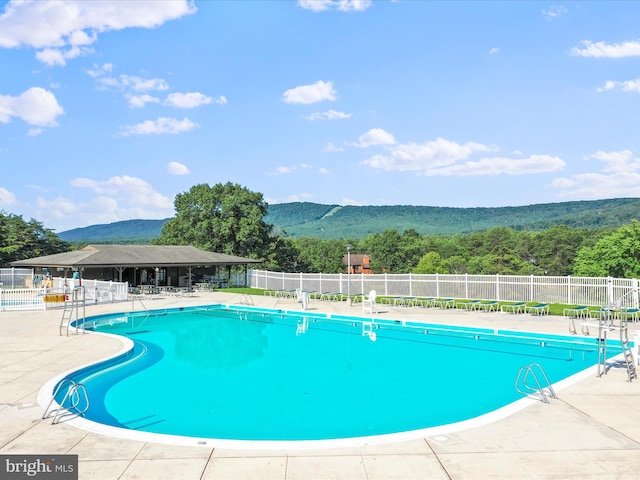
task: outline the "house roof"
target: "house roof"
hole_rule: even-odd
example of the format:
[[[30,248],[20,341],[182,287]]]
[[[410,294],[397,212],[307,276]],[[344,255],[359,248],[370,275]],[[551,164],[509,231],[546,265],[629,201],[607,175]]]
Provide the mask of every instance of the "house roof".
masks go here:
[[[188,266],[240,265],[261,262],[253,259],[200,250],[191,246],[162,246],[140,245],[87,245],[84,249],[11,262],[13,267],[48,267],[81,268],[130,267],[155,267]]]

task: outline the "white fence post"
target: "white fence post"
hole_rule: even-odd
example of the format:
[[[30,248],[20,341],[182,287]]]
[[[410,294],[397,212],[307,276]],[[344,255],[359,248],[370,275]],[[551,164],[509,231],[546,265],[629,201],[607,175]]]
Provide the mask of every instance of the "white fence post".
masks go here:
[[[613,280],[612,277],[607,277],[607,303],[609,304],[613,304],[614,300],[613,284]]]
[[[412,281],[412,273],[409,273],[409,296],[413,296]]]

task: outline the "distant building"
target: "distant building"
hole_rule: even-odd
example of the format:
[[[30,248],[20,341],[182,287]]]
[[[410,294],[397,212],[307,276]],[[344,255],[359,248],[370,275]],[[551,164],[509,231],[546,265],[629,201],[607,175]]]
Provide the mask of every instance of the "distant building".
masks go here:
[[[350,257],[351,274],[373,274],[370,264],[370,259],[369,255],[363,254],[351,254]],[[349,261],[348,255],[346,253],[343,258],[343,266],[345,267],[345,271],[348,271]]]

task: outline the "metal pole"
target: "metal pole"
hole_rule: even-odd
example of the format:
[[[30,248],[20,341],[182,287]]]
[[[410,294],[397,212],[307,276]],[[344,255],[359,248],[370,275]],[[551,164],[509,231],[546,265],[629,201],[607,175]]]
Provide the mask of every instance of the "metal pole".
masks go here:
[[[347,247],[348,267],[348,289],[347,287],[348,295],[348,299],[349,305],[351,305],[350,282],[351,267],[350,254],[351,249],[352,245],[347,243],[346,247]]]

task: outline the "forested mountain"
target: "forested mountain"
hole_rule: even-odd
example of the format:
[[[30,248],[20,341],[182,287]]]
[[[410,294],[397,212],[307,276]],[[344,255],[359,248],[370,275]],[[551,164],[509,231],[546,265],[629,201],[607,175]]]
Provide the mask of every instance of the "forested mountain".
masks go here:
[[[411,228],[421,234],[447,235],[456,233],[465,234],[501,226],[519,230],[540,231],[555,225],[565,225],[578,228],[618,227],[640,217],[640,198],[622,198],[617,199],[553,203],[511,207],[479,208],[461,208],[418,206],[347,206],[329,205],[301,202],[270,205],[265,220],[276,227],[277,232],[290,237],[339,238],[361,238],[390,229],[402,232]],[[166,220],[131,220],[102,225],[97,225],[60,232],[59,236],[63,241],[94,243],[147,243],[159,235]]]
[[[116,222],[108,224],[99,224],[81,228],[78,228],[58,233],[60,239],[70,242],[106,244],[146,244],[160,235],[163,226],[169,219],[161,220],[131,220]]]

